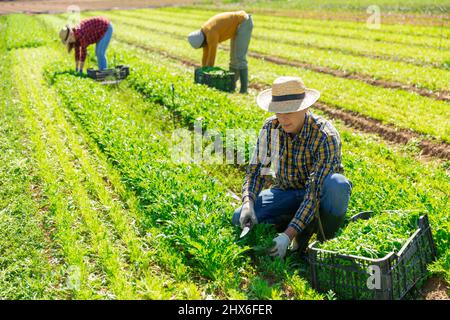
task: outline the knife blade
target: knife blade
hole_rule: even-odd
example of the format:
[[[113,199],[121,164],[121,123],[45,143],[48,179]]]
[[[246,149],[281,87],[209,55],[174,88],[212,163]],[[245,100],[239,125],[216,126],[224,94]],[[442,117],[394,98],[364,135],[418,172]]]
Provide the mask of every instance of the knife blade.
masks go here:
[[[242,238],[247,235],[250,230],[250,226],[248,225],[246,225],[243,229],[240,235],[240,238]]]

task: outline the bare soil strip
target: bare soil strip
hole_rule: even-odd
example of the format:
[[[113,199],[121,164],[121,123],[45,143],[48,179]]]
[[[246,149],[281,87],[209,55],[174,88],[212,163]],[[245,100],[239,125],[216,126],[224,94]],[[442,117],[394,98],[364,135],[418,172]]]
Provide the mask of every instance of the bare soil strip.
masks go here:
[[[421,67],[428,67],[441,69],[445,70],[444,66],[440,63],[435,62],[431,62],[419,61],[413,58],[399,57],[394,55],[390,56],[385,54],[373,54],[361,52],[353,51],[348,49],[336,47],[331,47],[323,46],[316,44],[303,44],[295,41],[289,40],[276,40],[280,43],[286,44],[292,46],[298,47],[300,48],[306,46],[311,48],[315,48],[320,50],[324,50],[342,53],[342,54],[373,59],[407,63]],[[270,42],[274,41],[274,39],[263,35],[256,36],[252,36],[252,38],[263,41]],[[186,24],[180,23],[171,22],[172,26],[186,27]],[[142,17],[138,15],[130,15],[139,19],[142,19]]]
[[[373,133],[377,134],[387,141],[399,144],[406,144],[413,140],[417,140],[422,156],[429,156],[440,159],[446,160],[450,160],[450,145],[446,142],[428,138],[423,135],[410,130],[397,128],[393,125],[385,124],[378,120],[358,114],[354,112],[346,110],[336,106],[331,106],[320,102],[316,102],[314,107],[322,111],[332,118],[342,120],[346,125],[350,127],[366,133]],[[120,42],[151,52],[159,54],[170,59],[178,61],[189,67],[200,67],[199,63],[150,47],[144,46],[121,40]],[[269,88],[268,84],[258,83],[252,83],[250,87],[257,90],[260,90]]]
[[[380,54],[373,54],[348,50],[350,49],[332,47],[322,46],[314,44],[307,44],[305,45],[311,48],[315,48],[320,50],[324,50],[342,53],[342,54],[368,58],[372,59],[393,61],[396,62],[401,62],[415,65],[421,67],[428,67],[442,69],[446,70],[441,64],[434,62],[430,62],[418,61],[413,58],[402,57],[394,56],[396,55],[391,56]],[[306,46],[296,41],[288,40],[276,40],[281,43],[301,48],[301,47]],[[270,41],[275,41],[269,37],[262,36],[254,37],[259,40]]]
[[[287,65],[295,67],[302,68],[326,74],[332,75],[337,77],[358,80],[368,84],[385,88],[400,89],[416,93],[422,96],[444,101],[450,101],[450,91],[433,91],[402,83],[375,79],[367,75],[337,70],[332,68],[316,66],[308,63],[296,61],[291,61],[283,58],[265,55],[253,52],[249,52],[248,55],[255,58],[281,65]],[[224,48],[225,50],[229,50],[228,48]]]
[[[79,7],[81,11],[92,10],[131,9],[142,8],[148,8],[178,5],[192,5],[197,1],[191,0],[129,0],[125,1],[117,0],[79,0],[75,1],[71,0],[52,0],[40,1],[26,0],[20,1],[0,1],[0,14],[19,13],[61,13],[66,12],[71,5],[75,5]]]
[[[190,5],[201,2],[193,0],[130,0],[126,1],[116,0],[78,0],[75,2],[72,0],[46,0],[42,1],[32,0],[19,0],[15,1],[0,1],[0,14],[4,14],[21,12],[30,13],[58,13],[65,12],[70,5],[78,5],[81,10],[96,10],[129,9],[156,7],[176,5]],[[249,12],[275,16],[309,19],[316,19],[366,22],[369,16],[366,12],[361,12],[313,10],[278,9],[248,8]],[[450,26],[448,15],[440,14],[404,13],[389,12],[381,11],[381,24],[388,24],[417,25],[430,26]],[[207,7],[199,6],[199,8],[208,9],[214,9],[233,10],[237,8],[222,6]]]
[[[304,62],[289,60],[279,57],[252,52],[248,52],[248,56],[258,59],[271,62],[280,65],[286,65],[331,75],[342,78],[346,78],[360,81],[375,86],[392,89],[399,89],[419,94],[419,95],[434,99],[444,101],[450,101],[450,91],[439,90],[434,91],[398,82],[374,79],[371,76],[352,72],[343,71],[327,67],[323,67]],[[139,27],[159,34],[169,35],[179,39],[185,39],[185,37],[169,32],[161,31],[157,31],[147,27]],[[219,45],[220,48],[226,51],[230,50],[229,46],[225,45]],[[123,25],[128,25],[136,28],[136,25],[128,23],[123,23]]]
[[[394,126],[381,123],[379,120],[373,119],[368,117],[364,117],[356,113],[335,107],[331,107],[319,102],[315,104],[316,108],[335,118],[343,121],[346,125],[364,132],[371,133],[376,133],[388,141],[400,144],[406,144],[412,140],[418,140],[418,145],[421,150],[422,155],[431,156],[446,160],[450,160],[450,145],[444,142],[435,140],[425,139],[419,134],[409,130],[396,128]]]
[[[438,276],[434,276],[430,278],[420,290],[423,299],[428,300],[450,300],[449,291],[450,293],[450,286],[442,277]]]

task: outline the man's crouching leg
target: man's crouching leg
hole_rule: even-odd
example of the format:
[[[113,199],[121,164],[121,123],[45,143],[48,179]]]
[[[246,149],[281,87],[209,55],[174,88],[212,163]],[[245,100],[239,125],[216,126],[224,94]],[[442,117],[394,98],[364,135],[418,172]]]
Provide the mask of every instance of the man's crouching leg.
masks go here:
[[[322,225],[326,239],[330,239],[333,238],[338,230],[343,224],[348,206],[349,201],[352,188],[351,182],[344,176],[340,174],[330,174],[325,178],[322,190],[320,204],[320,215]],[[297,235],[293,244],[293,250],[298,250],[301,254],[305,251],[313,234],[317,233],[318,239],[323,242],[323,237],[318,227],[318,222],[315,218],[307,225],[306,229],[301,232]]]
[[[255,202],[254,207],[255,213],[259,223],[265,223],[279,225],[279,221],[283,220],[285,215],[292,218],[296,211],[299,207],[303,199],[303,193],[296,190],[285,190],[274,188],[263,190],[258,196]],[[235,225],[240,225],[239,220],[241,212],[242,206],[236,209],[232,217],[232,223]],[[286,220],[286,224],[284,228],[286,227],[289,220]]]
[[[329,175],[325,178],[323,187],[322,189],[320,205],[320,216],[323,229],[326,240],[333,238],[344,222],[352,189],[352,183],[344,176],[341,174],[335,173]],[[318,239],[322,241],[323,239],[321,232],[318,230]]]

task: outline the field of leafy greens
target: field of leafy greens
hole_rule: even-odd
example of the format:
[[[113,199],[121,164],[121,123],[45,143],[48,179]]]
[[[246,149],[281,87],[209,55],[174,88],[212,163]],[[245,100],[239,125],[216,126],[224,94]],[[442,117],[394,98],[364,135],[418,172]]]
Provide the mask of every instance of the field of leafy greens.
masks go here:
[[[88,12],[82,16],[105,15],[114,23],[114,36],[107,53],[111,63],[130,66],[130,76],[118,85],[106,86],[74,72],[73,58],[59,42],[57,31],[66,21],[67,15],[0,15],[0,70],[2,75],[0,109],[0,226],[5,232],[0,241],[0,299],[323,299],[329,297],[310,288],[307,264],[295,253],[289,253],[285,260],[268,258],[266,252],[276,231],[270,226],[260,224],[243,240],[239,239],[240,229],[231,225],[231,215],[239,203],[232,194],[239,195],[245,172],[245,164],[178,162],[171,158],[173,133],[182,131],[190,135],[200,118],[202,130],[213,130],[222,135],[225,144],[233,139],[227,135],[227,129],[258,130],[268,115],[256,108],[255,101],[258,86],[268,86],[278,74],[295,74],[303,77],[306,83],[322,92],[321,101],[331,106],[382,121],[397,128],[408,129],[445,144],[450,141],[449,103],[402,89],[390,89],[372,85],[363,81],[265,61],[258,58],[249,58],[252,89],[248,95],[221,92],[193,82],[193,63],[200,62],[200,53],[192,50],[184,39],[187,33],[214,12],[193,8],[169,8],[128,11]],[[291,42],[302,23],[289,24],[285,18],[260,14],[253,18],[261,21],[261,30],[256,27],[250,50],[340,70],[359,73],[438,91],[447,91],[449,71],[441,65],[450,58],[438,47],[436,38],[426,42],[432,27],[391,26],[370,34],[358,31],[356,23],[342,22],[328,37],[324,30],[329,22],[317,20],[307,24],[307,37]],[[337,119],[332,119],[343,140],[343,162],[346,174],[354,186],[347,216],[363,211],[410,209],[428,213],[438,253],[438,260],[429,266],[429,275],[441,275],[450,282],[449,160],[421,159],[417,140],[402,146],[388,143],[380,135],[363,133]],[[339,231],[341,236],[323,245],[327,248],[348,253],[378,257],[398,248],[409,237],[411,224],[417,217],[412,214],[364,222]],[[281,40],[277,48],[267,45],[274,40],[263,36],[265,28],[270,29],[276,27],[271,36]],[[218,52],[218,66],[227,67],[228,52],[222,49]],[[239,143],[232,145],[237,155],[248,159],[249,153]],[[95,55],[91,47],[86,67],[96,66]],[[349,39],[341,45],[333,37]],[[420,50],[430,51],[426,60]],[[383,46],[392,43],[392,52]],[[256,141],[247,141],[251,148]]]
[[[450,122],[447,115],[448,102],[431,99],[404,90],[375,87],[360,81],[344,78],[340,78],[306,69],[285,65],[280,65],[250,57],[249,62],[252,66],[253,71],[250,75],[250,83],[270,85],[275,77],[280,74],[301,74],[311,87],[322,87],[322,101],[332,106],[348,110],[354,111],[389,124],[395,124],[397,127],[411,129],[420,133],[436,137],[448,142],[450,138]],[[185,35],[189,33],[192,28],[183,28],[183,32],[176,37],[159,33],[157,29],[168,30],[164,23],[148,22],[148,19],[124,19],[118,16],[123,13],[109,13],[108,17],[117,25],[124,27],[117,29],[115,36],[117,40],[154,50],[175,55],[184,60],[201,61],[201,51],[186,51],[186,44]],[[225,51],[218,51],[218,63],[224,67],[228,67],[229,53]],[[442,82],[442,87],[447,88],[448,84],[446,80],[450,74],[450,71],[442,70],[446,75],[438,76],[433,73],[432,77]],[[430,79],[429,68],[425,68],[421,79]],[[347,56],[340,60],[333,56],[333,62],[338,63],[347,61]],[[132,20],[135,25],[129,25],[127,20]],[[99,15],[96,13],[88,13],[88,16]],[[429,121],[421,120],[425,115]],[[441,126],[435,126],[434,123],[441,123]],[[144,29],[140,27],[145,25],[149,27]],[[386,69],[384,65],[381,69]],[[408,72],[412,71],[408,67]]]

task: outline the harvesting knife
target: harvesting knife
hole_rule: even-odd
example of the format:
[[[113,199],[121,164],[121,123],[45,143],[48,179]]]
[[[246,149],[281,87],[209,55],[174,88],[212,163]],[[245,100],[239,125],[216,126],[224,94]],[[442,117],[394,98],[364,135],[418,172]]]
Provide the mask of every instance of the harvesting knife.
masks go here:
[[[242,238],[247,235],[250,230],[251,225],[249,222],[243,229],[240,235],[240,238]]]

